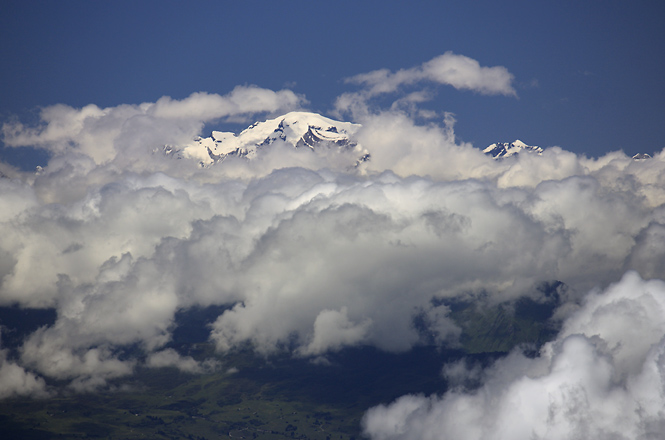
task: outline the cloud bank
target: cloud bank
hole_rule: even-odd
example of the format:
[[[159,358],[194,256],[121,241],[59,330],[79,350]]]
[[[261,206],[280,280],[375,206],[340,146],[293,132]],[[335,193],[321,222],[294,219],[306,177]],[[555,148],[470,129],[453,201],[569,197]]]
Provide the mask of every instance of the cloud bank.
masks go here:
[[[224,96],[199,93],[180,101],[163,98],[154,103],[106,108],[53,106],[42,110],[42,124],[32,128],[13,121],[2,126],[6,144],[45,148],[53,154],[47,166],[34,173],[16,172],[0,179],[0,304],[57,309],[56,322],[32,332],[15,352],[0,357],[0,396],[47,393],[46,380],[66,380],[74,390],[93,390],[132,373],[137,366],[174,367],[193,373],[215,369],[214,362],[201,362],[166,347],[173,336],[176,313],[191,307],[228,306],[211,324],[209,336],[220,354],[248,344],[264,355],[286,351],[300,357],[318,357],[350,346],[372,346],[391,352],[403,352],[424,343],[456,347],[461,333],[443,300],[461,297],[487,307],[524,296],[544,301],[536,286],[558,279],[570,288],[559,301],[556,317],[564,323],[562,332],[534,360],[515,352],[485,372],[468,372],[483,383],[477,392],[453,391],[441,397],[407,396],[390,405],[370,410],[364,428],[374,438],[422,438],[448,428],[460,438],[538,435],[544,438],[624,432],[629,422],[638,422],[637,433],[654,432],[663,418],[655,409],[663,390],[649,396],[643,384],[662,375],[661,281],[665,275],[665,152],[638,162],[617,151],[592,159],[553,146],[540,156],[525,154],[496,161],[482,154],[481,147],[456,141],[451,114],[440,123],[418,124],[411,113],[398,107],[361,113],[355,139],[372,157],[361,164],[353,151],[326,148],[296,149],[278,140],[253,160],[235,157],[207,168],[192,160],[174,158],[165,146],[187,145],[207,121],[289,110],[306,102],[293,92],[241,87]],[[447,53],[415,69],[356,77],[369,95],[395,91],[402,85],[428,80],[489,93],[512,95],[511,76],[504,68],[482,68],[474,60]],[[523,410],[533,411],[533,424],[505,424]],[[139,347],[141,357],[120,356],[126,346]],[[619,407],[630,412],[623,419],[610,417]],[[448,374],[463,378],[467,371],[448,367]],[[571,416],[585,413],[589,422]]]

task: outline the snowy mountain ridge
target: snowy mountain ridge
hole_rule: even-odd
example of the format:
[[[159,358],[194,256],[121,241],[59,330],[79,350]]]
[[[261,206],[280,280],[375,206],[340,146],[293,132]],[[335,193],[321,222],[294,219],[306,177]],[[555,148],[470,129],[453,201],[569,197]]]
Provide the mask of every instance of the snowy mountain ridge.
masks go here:
[[[262,149],[276,142],[282,142],[295,148],[305,148],[314,149],[324,145],[336,147],[342,149],[358,152],[358,163],[369,160],[371,155],[353,140],[353,136],[361,128],[360,124],[337,121],[315,113],[299,111],[294,111],[273,119],[256,122],[238,134],[232,132],[212,131],[211,137],[197,137],[190,143],[180,146],[164,146],[163,151],[166,155],[198,161],[201,166],[206,167],[222,161],[231,156],[242,157],[249,159],[256,158]],[[498,160],[524,153],[542,155],[544,150],[537,146],[528,145],[520,140],[509,142],[499,142],[491,144],[482,151],[485,155]],[[636,160],[644,160],[651,157],[647,154],[638,154],[632,158]]]
[[[191,143],[179,147],[165,146],[164,153],[174,156],[198,161],[201,166],[206,167],[225,160],[229,156],[243,157],[250,159],[256,158],[261,149],[278,141],[282,141],[296,148],[308,148],[313,149],[322,144],[333,145],[340,148],[357,150],[359,154],[359,161],[367,161],[370,155],[351,139],[362,125],[353,123],[337,121],[315,113],[299,111],[294,111],[273,119],[256,122],[238,134],[231,132],[213,131],[210,137],[197,137]],[[495,143],[482,150],[485,154],[496,159],[513,156],[522,152],[541,154],[543,150],[539,147],[528,145],[519,140],[509,143]]]
[[[180,148],[167,146],[164,151],[168,154],[176,153],[180,157],[198,160],[202,166],[208,166],[222,161],[229,156],[238,156],[253,159],[261,149],[278,141],[282,141],[296,148],[314,148],[321,144],[334,145],[341,148],[350,149],[358,148],[358,144],[351,140],[351,136],[360,128],[359,124],[336,121],[318,114],[307,112],[291,112],[282,116],[253,124],[238,134],[230,132],[213,131],[210,137],[198,137],[191,143]]]
[[[500,142],[491,144],[483,150],[483,153],[496,159],[504,158],[516,155],[522,152],[531,153],[542,155],[543,149],[537,146],[530,146],[519,140],[515,140],[514,142],[506,143]]]

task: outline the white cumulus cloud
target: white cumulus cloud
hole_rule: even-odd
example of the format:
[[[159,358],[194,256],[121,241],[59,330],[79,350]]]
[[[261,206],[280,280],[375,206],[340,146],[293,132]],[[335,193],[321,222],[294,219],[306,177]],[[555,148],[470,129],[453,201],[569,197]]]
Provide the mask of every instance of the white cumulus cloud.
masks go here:
[[[407,395],[386,406],[382,405],[368,410],[363,422],[365,432],[370,438],[379,440],[452,438],[500,440],[545,439],[618,439],[659,438],[665,427],[665,318],[665,283],[659,280],[644,281],[633,271],[603,292],[594,292],[586,300],[582,308],[568,319],[556,340],[546,344],[537,358],[530,359],[516,351],[484,372],[483,385],[473,392],[456,388],[439,397]]]
[[[516,93],[512,85],[514,77],[504,66],[482,67],[479,62],[471,58],[448,51],[419,66],[408,69],[403,69],[393,73],[387,69],[383,69],[357,75],[347,79],[348,82],[367,86],[369,95],[394,92],[401,86],[423,81],[428,81],[451,86],[457,89],[472,90],[484,94],[492,94],[515,95]]]
[[[202,92],[195,93],[181,100],[163,97],[156,102],[104,108],[91,104],[79,109],[64,105],[54,105],[42,109],[40,116],[42,123],[36,127],[27,127],[18,121],[7,122],[2,125],[3,142],[10,147],[32,146],[44,149],[54,154],[73,153],[82,154],[94,160],[98,164],[118,159],[121,164],[128,166],[133,160],[116,156],[131,155],[133,159],[140,149],[150,152],[154,148],[170,143],[183,143],[188,141],[201,130],[203,123],[230,117],[246,119],[260,113],[287,112],[304,104],[304,98],[288,90],[274,91],[253,86],[239,86],[224,96]]]
[[[21,366],[15,362],[8,359],[7,350],[0,350],[0,399],[17,396],[31,396],[41,398],[50,396],[45,383],[44,379],[31,372],[27,371]]]

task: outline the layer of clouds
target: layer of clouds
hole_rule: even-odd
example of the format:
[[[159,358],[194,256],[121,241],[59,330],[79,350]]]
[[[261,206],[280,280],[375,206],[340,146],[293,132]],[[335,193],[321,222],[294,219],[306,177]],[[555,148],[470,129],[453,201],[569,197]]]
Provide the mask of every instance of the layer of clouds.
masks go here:
[[[660,439],[665,428],[665,283],[659,280],[644,281],[635,272],[628,272],[621,281],[602,292],[597,291],[587,297],[582,308],[568,319],[556,340],[546,344],[536,358],[527,358],[517,350],[483,373],[483,385],[473,392],[457,388],[439,397],[407,395],[386,406],[379,406],[369,410],[363,421],[365,433],[376,440],[453,438],[498,440],[557,439]],[[460,376],[459,365],[446,369]],[[466,371],[472,376],[478,376],[478,369]]]
[[[641,423],[642,432],[655,431],[662,417],[650,410],[662,395],[648,396],[643,384],[662,377],[661,281],[644,281],[634,272],[606,291],[592,289],[616,283],[625,271],[636,270],[642,278],[665,278],[665,153],[636,162],[619,151],[591,159],[557,148],[548,148],[542,156],[525,154],[497,161],[455,138],[453,115],[446,114],[441,123],[417,124],[413,116],[422,96],[410,95],[409,106],[364,113],[355,139],[372,157],[358,165],[355,152],[328,148],[296,149],[277,141],[253,160],[234,157],[208,168],[164,154],[163,145],[185,145],[211,120],[300,106],[305,100],[289,91],[274,92],[250,87],[222,96],[197,93],[179,102],[165,97],[158,102],[109,108],[56,106],[43,109],[43,124],[35,128],[13,123],[3,126],[6,143],[44,147],[53,153],[48,165],[36,173],[13,172],[0,180],[0,304],[56,308],[57,321],[30,334],[12,359],[0,356],[0,396],[45,394],[44,378],[68,381],[75,390],[90,391],[132,373],[136,366],[173,367],[196,374],[214,368],[168,348],[178,312],[194,306],[229,305],[210,327],[210,339],[221,353],[249,344],[264,355],[284,350],[325,363],[325,353],[365,344],[397,353],[425,343],[456,347],[461,332],[440,300],[455,297],[481,298],[486,306],[528,295],[539,301],[537,284],[558,279],[570,287],[556,315],[565,323],[561,334],[534,360],[515,352],[485,372],[465,363],[445,367],[446,376],[456,385],[483,382],[479,392],[467,394],[462,387],[442,397],[408,396],[368,414],[365,428],[376,438],[413,438],[436,432],[439,420],[468,420],[455,438],[471,438],[516,417],[511,410],[534,410],[534,421],[546,413],[560,433],[621,433],[623,420]],[[510,76],[448,53],[417,68],[359,80],[372,95],[424,80],[452,83],[454,77],[436,75],[448,61],[480,71],[474,90],[494,84],[484,69],[497,73],[495,92],[511,95]],[[608,415],[641,401],[645,412],[599,426],[566,419],[572,401],[585,416]],[[546,438],[565,435],[519,424],[514,424],[515,439],[529,430]],[[128,345],[142,352],[138,357],[121,356]]]
[[[386,112],[367,118],[357,137],[373,158],[355,169],[344,162],[326,161],[332,151],[298,151],[279,144],[256,161],[236,160],[198,171],[215,177],[214,183],[191,174],[186,165],[154,173],[150,160],[170,160],[157,155],[135,157],[136,168],[146,163],[147,173],[119,170],[83,159],[77,152],[58,154],[39,175],[1,181],[3,204],[1,276],[2,303],[58,309],[57,323],[30,336],[22,350],[22,362],[50,377],[93,380],[95,384],[132,372],[133,361],[118,361],[113,348],[137,343],[150,353],[168,344],[176,311],[196,305],[235,304],[215,321],[210,336],[222,352],[250,341],[263,354],[291,346],[297,355],[312,356],[354,345],[368,344],[390,351],[404,351],[423,341],[412,322],[419,315],[439,344],[455,345],[460,329],[450,320],[447,308],[433,306],[432,299],[490,292],[490,303],[533,294],[535,284],[561,279],[579,293],[616,280],[617,275],[630,268],[644,270],[644,276],[663,277],[662,268],[653,257],[662,254],[663,208],[663,155],[639,163],[618,152],[593,161],[554,147],[541,156],[525,155],[498,162],[488,158],[470,145],[456,143],[452,124],[418,126],[402,112]],[[299,167],[284,168],[284,160],[300,158]],[[77,176],[76,187],[60,173]]]

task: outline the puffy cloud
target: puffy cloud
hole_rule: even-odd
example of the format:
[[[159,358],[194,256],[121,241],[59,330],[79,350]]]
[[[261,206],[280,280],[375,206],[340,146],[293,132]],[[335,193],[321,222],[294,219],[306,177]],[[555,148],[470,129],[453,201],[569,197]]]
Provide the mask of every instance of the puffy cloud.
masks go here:
[[[334,310],[324,310],[319,313],[314,322],[314,329],[311,342],[303,348],[302,353],[305,355],[312,355],[324,353],[328,351],[335,350],[345,346],[352,346],[365,339],[365,334],[371,322],[368,320],[358,324],[352,323],[348,318],[347,307],[342,307],[340,311]]]
[[[636,272],[628,272],[619,283],[611,286],[604,292],[594,291],[585,297],[585,306],[565,322],[559,338],[564,338],[571,335],[581,334],[591,337],[598,335],[603,341],[603,351],[610,355],[615,368],[614,381],[623,382],[628,377],[634,376],[640,373],[651,350],[660,345],[665,334],[665,283],[659,280],[643,281]]]
[[[482,66],[474,59],[448,51],[419,66],[408,69],[403,69],[393,73],[387,69],[383,69],[357,75],[345,80],[351,83],[360,84],[367,87],[369,96],[393,92],[403,85],[409,85],[421,81],[428,81],[451,86],[460,89],[472,90],[484,94],[492,94],[515,95],[515,91],[511,84],[514,77],[505,67],[501,66],[488,67]]]
[[[659,280],[645,281],[632,271],[604,292],[595,292],[588,296],[582,308],[568,319],[556,340],[545,345],[538,357],[531,359],[516,351],[483,373],[483,385],[472,392],[457,387],[440,397],[405,396],[386,406],[382,405],[368,410],[363,422],[365,433],[374,439],[424,439],[447,438],[484,439],[607,439],[659,438],[665,423],[665,284]],[[460,375],[457,366],[446,369]]]
[[[476,91],[483,94],[517,95],[511,84],[515,77],[503,66],[486,67],[482,66],[475,59],[447,52],[423,64],[421,68],[423,76],[427,79],[436,82],[453,86],[457,89],[466,89]]]
[[[225,96],[200,92],[178,101],[166,96],[153,103],[145,103],[138,105],[123,105],[103,109],[91,104],[79,109],[60,104],[43,108],[40,114],[42,124],[37,127],[27,127],[18,121],[6,122],[2,127],[4,145],[15,147],[28,146],[42,148],[56,155],[71,152],[83,154],[93,159],[98,164],[112,161],[118,157],[130,153],[134,161],[138,152],[133,149],[143,149],[145,154],[170,143],[183,143],[188,141],[200,131],[203,123],[229,117],[250,117],[258,113],[284,112],[297,108],[305,103],[305,99],[289,90],[274,91],[253,86],[239,86]],[[120,164],[127,166],[132,162],[119,157]]]
[[[26,371],[23,367],[12,361],[7,359],[7,350],[0,350],[0,399],[17,396],[47,397],[51,394],[47,391],[45,381],[31,372]]]
[[[230,94],[223,96],[203,92],[195,93],[182,100],[174,100],[168,97],[161,98],[152,106],[148,108],[148,113],[158,118],[177,119],[193,119],[201,121],[208,121],[236,115],[249,115],[266,112],[273,113],[279,111],[285,112],[291,109],[297,108],[304,102],[303,98],[288,90],[274,91],[257,87],[246,87],[238,86]]]
[[[648,226],[641,230],[635,239],[635,244],[626,263],[626,268],[629,269],[639,270],[643,276],[652,278],[660,276],[665,270],[665,249],[662,245],[665,241],[665,222],[661,221],[652,221]],[[663,215],[662,210],[659,210]]]
[[[334,324],[348,331],[344,337],[354,336],[352,343],[370,343],[391,351],[406,350],[420,339],[412,324],[414,315],[425,309],[434,329],[446,339],[445,309],[429,310],[431,297],[450,297],[483,287],[503,290],[507,296],[523,293],[522,287],[513,285],[516,271],[531,284],[537,280],[531,275],[546,276],[536,266],[554,264],[556,255],[549,252],[561,246],[559,235],[548,236],[539,231],[539,226],[509,206],[501,207],[485,192],[487,188],[478,182],[436,184],[430,180],[412,178],[408,182],[387,173],[374,181],[360,180],[349,186],[326,187],[328,196],[321,194],[300,207],[295,206],[259,237],[258,244],[235,274],[241,283],[236,290],[246,292],[244,302],[220,316],[212,336],[224,350],[243,340],[252,340],[258,348],[271,349],[295,334],[303,339],[299,343],[308,344],[308,336],[314,329],[313,344],[322,341],[317,335],[319,325]],[[522,225],[520,238],[507,236],[505,227]],[[514,261],[514,268],[499,264],[508,254]],[[288,200],[271,197],[270,203],[288,204]]]
[[[130,374],[133,370],[135,360],[123,361],[116,356],[108,343],[104,343],[99,346],[81,344],[81,335],[73,334],[78,341],[72,341],[66,331],[61,331],[62,323],[57,323],[55,328],[42,328],[31,335],[21,348],[21,361],[25,364],[47,376],[63,380],[72,380],[71,385],[76,391],[90,391],[107,385],[107,380]],[[78,330],[83,331],[82,325]]]
[[[388,69],[381,69],[347,78],[346,82],[360,85],[365,88],[359,92],[348,92],[343,94],[337,99],[335,106],[338,112],[350,112],[356,115],[366,114],[367,110],[367,101],[371,98],[379,95],[396,92],[402,87],[424,82],[438,84],[449,85],[459,90],[471,90],[481,94],[490,95],[518,96],[512,84],[515,77],[503,66],[495,66],[491,67],[481,66],[479,62],[471,58],[448,51],[418,66],[393,72]],[[408,97],[411,102],[429,99],[422,91]]]
[[[161,175],[154,175],[146,180],[132,177],[88,191],[81,199],[69,204],[48,204],[34,205],[35,195],[24,184],[7,185],[7,201],[11,200],[17,186],[31,197],[23,198],[27,208],[0,226],[7,237],[2,246],[8,261],[2,280],[2,303],[19,302],[27,306],[53,306],[59,302],[63,304],[58,284],[62,274],[74,285],[94,283],[92,287],[82,287],[82,292],[95,290],[114,273],[133,265],[128,260],[149,256],[164,237],[185,237],[190,233],[192,220],[210,218],[213,214],[204,200],[198,203],[191,200],[187,192],[177,188],[182,183]]]
[[[458,361],[445,364],[442,370],[442,374],[451,388],[460,388],[471,387],[477,383],[482,377],[482,369],[479,363],[471,364],[468,359],[463,358]]]

